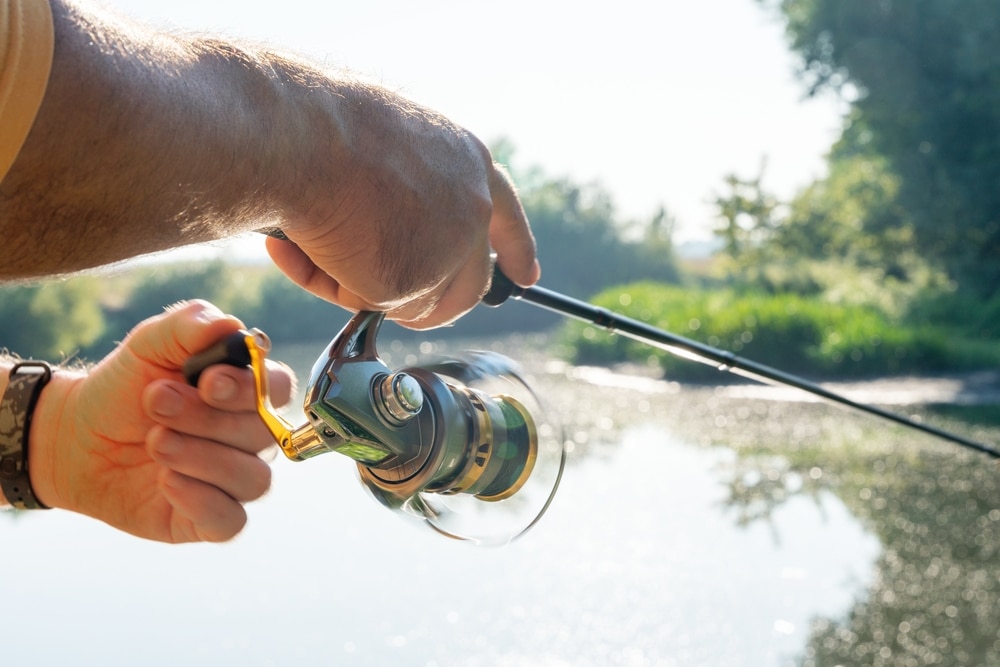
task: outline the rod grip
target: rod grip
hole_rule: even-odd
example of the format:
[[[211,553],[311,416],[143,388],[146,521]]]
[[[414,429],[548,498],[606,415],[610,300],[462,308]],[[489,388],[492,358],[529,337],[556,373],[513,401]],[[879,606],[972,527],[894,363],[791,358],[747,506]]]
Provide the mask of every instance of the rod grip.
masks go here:
[[[515,295],[521,288],[514,283],[503,273],[498,264],[494,260],[493,269],[493,273],[490,287],[482,299],[483,304],[490,307],[498,307],[507,301],[510,297]]]
[[[236,367],[247,367],[251,365],[250,352],[246,343],[247,336],[252,335],[248,331],[240,330],[225,337],[203,351],[196,354],[186,360],[182,368],[183,375],[188,383],[193,386],[197,386],[201,373],[210,366],[221,363]]]

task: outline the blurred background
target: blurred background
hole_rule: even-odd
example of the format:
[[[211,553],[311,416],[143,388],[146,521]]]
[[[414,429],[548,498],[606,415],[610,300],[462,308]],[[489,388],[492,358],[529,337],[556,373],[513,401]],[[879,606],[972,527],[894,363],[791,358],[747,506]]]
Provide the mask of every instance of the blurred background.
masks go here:
[[[365,497],[347,460],[276,461],[273,491],[250,509],[250,525],[231,545],[171,547],[141,542],[74,515],[0,515],[0,533],[32,567],[0,573],[0,596],[23,610],[0,634],[16,638],[13,657],[42,664],[563,665],[1000,665],[1000,487],[995,466],[984,457],[786,393],[734,383],[712,371],[514,302],[496,310],[476,309],[450,329],[417,334],[386,326],[380,347],[391,366],[467,347],[494,349],[523,362],[568,428],[574,446],[562,488],[546,518],[522,540],[502,549],[476,549],[408,526]],[[454,2],[284,3],[115,0],[109,8],[175,31],[218,33],[275,45],[380,82],[450,116],[485,140],[516,179],[537,237],[545,286],[814,380],[987,442],[1000,442],[1000,49],[994,37],[1000,9],[990,2],[825,0],[582,3],[516,1],[490,9]],[[277,344],[272,356],[290,363],[302,378],[348,315],[300,291],[267,264],[259,237],[179,250],[66,280],[0,289],[0,343],[26,357],[98,360],[136,323],[179,299],[202,297],[266,331]]]

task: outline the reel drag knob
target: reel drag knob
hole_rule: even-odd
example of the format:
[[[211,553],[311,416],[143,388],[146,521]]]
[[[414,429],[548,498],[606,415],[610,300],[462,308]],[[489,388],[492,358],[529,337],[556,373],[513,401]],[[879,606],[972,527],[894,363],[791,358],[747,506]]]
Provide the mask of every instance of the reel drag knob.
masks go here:
[[[376,405],[385,419],[394,425],[401,426],[417,415],[423,406],[423,392],[417,380],[404,372],[398,372],[386,376],[376,387]]]

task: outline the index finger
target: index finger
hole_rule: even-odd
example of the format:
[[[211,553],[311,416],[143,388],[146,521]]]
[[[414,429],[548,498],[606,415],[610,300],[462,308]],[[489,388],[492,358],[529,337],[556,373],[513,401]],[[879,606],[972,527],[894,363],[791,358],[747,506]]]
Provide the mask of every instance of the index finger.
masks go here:
[[[166,369],[179,370],[186,359],[227,335],[244,327],[243,323],[235,317],[224,313],[211,303],[198,299],[178,303],[166,308],[164,313],[147,319],[135,326],[125,339],[124,346],[132,351],[138,358]]]
[[[538,281],[541,271],[536,255],[536,245],[526,214],[512,182],[506,171],[501,165],[494,163],[489,179],[489,184],[493,205],[493,211],[490,223],[489,236],[491,246],[497,255],[497,261],[506,276],[516,284],[523,287],[531,286]]]

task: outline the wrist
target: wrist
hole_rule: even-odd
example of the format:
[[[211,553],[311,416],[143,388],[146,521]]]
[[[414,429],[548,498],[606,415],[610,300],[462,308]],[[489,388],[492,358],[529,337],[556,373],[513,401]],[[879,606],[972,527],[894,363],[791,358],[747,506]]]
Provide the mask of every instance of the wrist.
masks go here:
[[[73,442],[73,434],[65,429],[70,425],[76,388],[81,376],[78,372],[59,369],[53,371],[52,378],[38,396],[29,433],[29,460],[30,480],[36,499],[47,507],[68,509],[69,505],[64,490],[65,484],[60,483],[60,479],[67,481],[72,475],[72,471],[65,471],[61,476],[59,471],[65,468],[66,454],[60,452],[60,445]]]
[[[35,407],[40,393],[51,379],[52,371],[47,363],[35,361],[19,361],[7,371],[7,382],[0,401],[0,490],[7,503],[18,509],[47,509],[46,505],[40,502],[35,494],[30,480],[29,457],[29,436]]]
[[[351,163],[349,122],[355,94],[351,82],[336,79],[305,62],[269,52],[258,52],[246,57],[232,56],[233,64],[246,70],[243,76],[227,78],[242,88],[237,97],[246,103],[250,126],[257,128],[251,135],[257,141],[255,158],[244,163],[248,167],[251,187],[266,214],[256,220],[255,231],[279,229],[300,237],[314,227],[327,222],[332,213],[320,204],[330,199],[330,193],[338,190]]]

